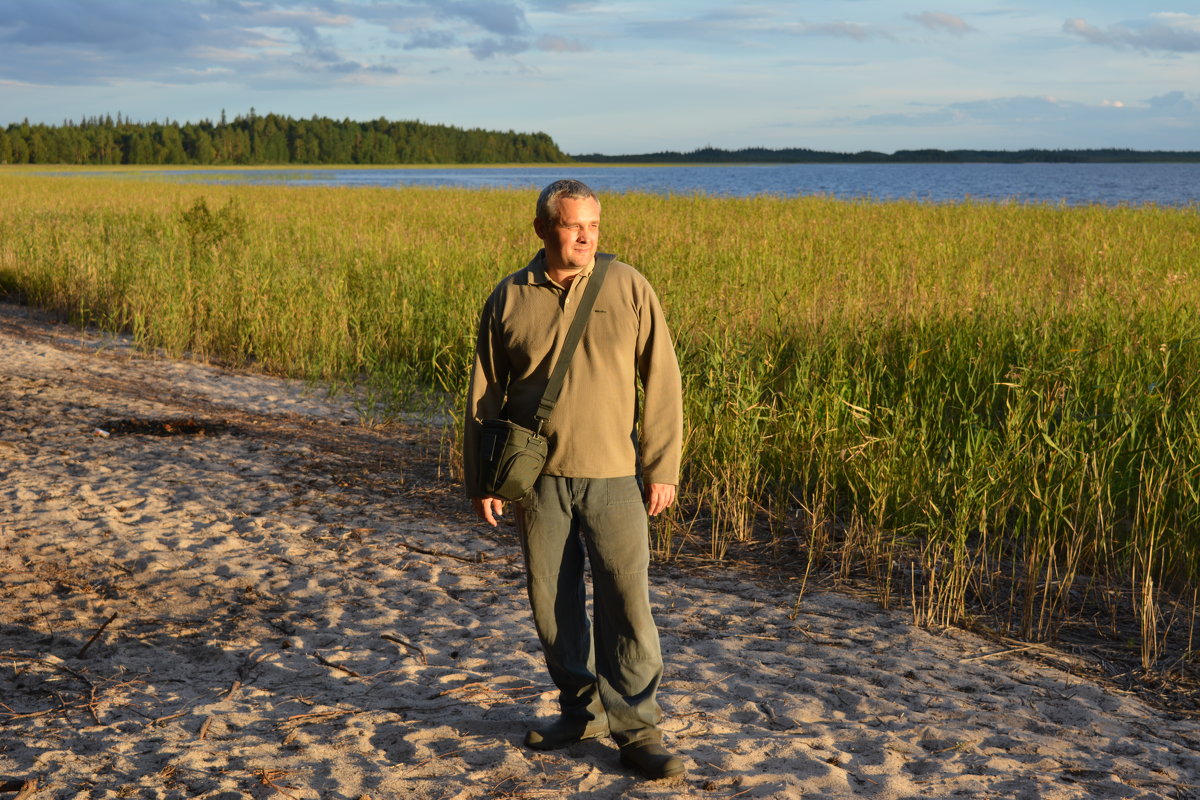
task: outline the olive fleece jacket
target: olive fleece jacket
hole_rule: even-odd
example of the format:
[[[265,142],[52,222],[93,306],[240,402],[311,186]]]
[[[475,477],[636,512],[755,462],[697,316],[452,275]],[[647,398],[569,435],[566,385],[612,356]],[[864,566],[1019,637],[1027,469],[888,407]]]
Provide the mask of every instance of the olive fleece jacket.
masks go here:
[[[542,474],[583,478],[612,478],[640,474],[645,483],[679,484],[683,420],[680,373],[670,334],[658,299],[646,278],[628,264],[615,260],[610,265],[583,336],[570,363],[557,406],[542,431],[550,448]],[[478,454],[481,420],[501,417],[535,429],[534,415],[593,268],[581,272],[566,289],[548,278],[541,250],[526,267],[504,278],[489,296],[482,310],[466,411],[463,443],[465,488],[470,497],[484,496],[478,484]],[[642,382],[643,398],[639,427],[637,382]]]

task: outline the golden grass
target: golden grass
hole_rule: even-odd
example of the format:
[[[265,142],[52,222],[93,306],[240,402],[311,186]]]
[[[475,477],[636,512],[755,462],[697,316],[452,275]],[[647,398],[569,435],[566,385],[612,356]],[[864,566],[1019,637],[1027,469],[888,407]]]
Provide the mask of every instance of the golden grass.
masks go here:
[[[606,197],[603,247],[639,267],[655,283],[677,335],[688,416],[685,492],[710,537],[713,556],[765,529],[800,570],[819,562],[872,574],[886,590],[907,591],[922,622],[955,623],[971,609],[999,610],[1026,636],[1052,636],[1059,621],[1096,602],[1130,603],[1141,619],[1146,663],[1161,657],[1157,597],[1162,588],[1193,586],[1200,576],[1200,421],[1196,389],[1200,379],[1200,226],[1195,209],[846,202],[823,198],[712,198],[628,194]],[[362,385],[391,405],[462,395],[478,309],[491,286],[533,252],[532,195],[523,191],[270,187],[36,176],[27,171],[0,171],[0,290],[76,320],[131,332],[143,345],[255,364],[274,373]]]

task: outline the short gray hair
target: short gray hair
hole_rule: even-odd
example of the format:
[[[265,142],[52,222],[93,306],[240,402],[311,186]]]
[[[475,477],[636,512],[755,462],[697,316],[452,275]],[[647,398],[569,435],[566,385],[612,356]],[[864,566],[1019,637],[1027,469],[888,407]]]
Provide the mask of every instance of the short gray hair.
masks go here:
[[[585,184],[577,180],[569,179],[562,179],[554,182],[545,187],[539,195],[536,208],[536,217],[545,222],[557,222],[559,215],[558,209],[559,201],[564,198],[577,199],[594,199],[599,206],[599,199],[593,190]]]

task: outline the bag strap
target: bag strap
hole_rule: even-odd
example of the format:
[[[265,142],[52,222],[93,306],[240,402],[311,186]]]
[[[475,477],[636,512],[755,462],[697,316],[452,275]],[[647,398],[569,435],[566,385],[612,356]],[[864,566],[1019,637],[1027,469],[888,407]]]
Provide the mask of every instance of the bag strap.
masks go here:
[[[537,424],[535,429],[539,435],[544,424],[548,420],[556,405],[568,367],[586,326],[609,265],[615,258],[614,254],[598,253],[585,290],[547,384],[534,417]]]

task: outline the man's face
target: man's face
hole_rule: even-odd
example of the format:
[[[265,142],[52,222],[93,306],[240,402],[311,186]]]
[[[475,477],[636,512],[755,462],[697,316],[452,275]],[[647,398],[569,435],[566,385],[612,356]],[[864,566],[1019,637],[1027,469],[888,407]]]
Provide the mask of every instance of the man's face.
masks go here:
[[[548,268],[581,269],[591,265],[597,250],[600,218],[600,207],[595,199],[560,198],[558,202],[558,220],[549,223],[535,219],[534,225],[536,234],[544,241]]]

